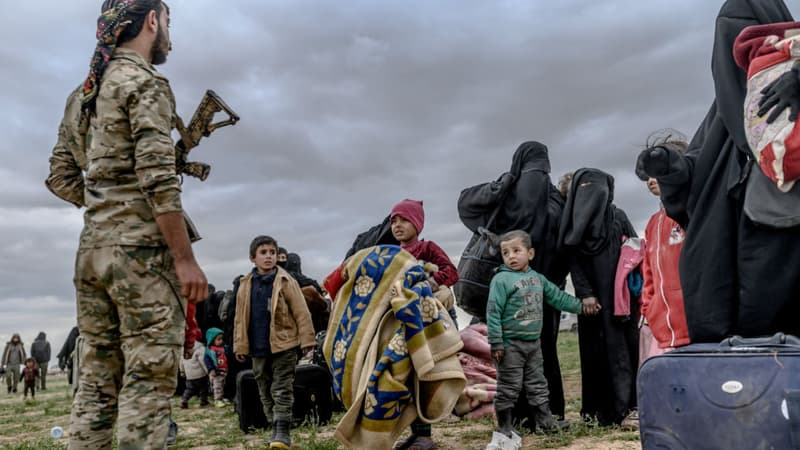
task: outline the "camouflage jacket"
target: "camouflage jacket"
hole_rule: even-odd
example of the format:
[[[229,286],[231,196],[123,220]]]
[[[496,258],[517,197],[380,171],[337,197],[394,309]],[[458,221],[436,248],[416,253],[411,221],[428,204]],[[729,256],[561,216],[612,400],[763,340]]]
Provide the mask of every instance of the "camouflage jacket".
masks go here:
[[[175,99],[167,79],[137,53],[126,48],[117,48],[114,53],[102,79],[96,103],[96,113],[90,120],[90,141],[87,147],[87,166],[85,184],[85,226],[81,238],[81,247],[99,247],[113,245],[158,246],[166,244],[155,220],[158,215],[174,212],[182,212],[180,179],[176,173],[176,155],[171,133],[176,121]]]
[[[87,168],[86,154],[88,123],[87,115],[81,113],[82,86],[80,86],[68,96],[63,118],[58,131],[58,138],[50,159],[50,173],[45,182],[48,189],[58,197],[78,207],[85,206],[84,195],[84,177],[83,172]]]

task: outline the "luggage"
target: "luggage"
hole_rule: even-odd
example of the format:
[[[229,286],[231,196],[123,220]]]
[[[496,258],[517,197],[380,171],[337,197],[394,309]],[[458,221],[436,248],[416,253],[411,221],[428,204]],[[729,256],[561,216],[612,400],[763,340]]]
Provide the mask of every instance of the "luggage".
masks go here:
[[[316,364],[311,363],[298,365],[295,369],[293,416],[295,422],[323,425],[328,423],[332,415],[333,407],[333,398],[332,381],[328,368]]]
[[[234,399],[234,409],[238,416],[240,429],[246,433],[256,429],[264,429],[268,426],[259,393],[257,384],[252,370],[249,369],[238,372],[236,376],[236,393]]]
[[[467,245],[461,257],[457,268],[459,277],[453,288],[458,306],[468,313],[485,322],[486,308],[489,292],[489,285],[497,267],[503,262],[497,249],[497,237],[486,229],[481,227],[473,236]],[[497,213],[492,216],[492,222]]]
[[[643,449],[800,449],[800,339],[780,333],[772,337],[747,339],[736,337],[728,338],[720,344],[693,344],[646,360],[640,369],[638,381],[639,424]]]
[[[300,364],[295,368],[293,418],[294,424],[313,423],[321,425],[327,424],[332,415],[333,407],[333,395],[331,378],[327,369],[312,363]],[[234,398],[234,409],[239,418],[239,427],[244,432],[249,432],[255,429],[264,429],[268,426],[253,371],[248,369],[238,373],[236,379],[236,394]]]

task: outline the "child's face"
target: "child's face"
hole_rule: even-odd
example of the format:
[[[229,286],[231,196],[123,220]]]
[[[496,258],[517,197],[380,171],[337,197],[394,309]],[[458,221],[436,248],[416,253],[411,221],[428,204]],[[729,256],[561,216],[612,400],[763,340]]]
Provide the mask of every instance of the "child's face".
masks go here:
[[[650,192],[656,196],[660,196],[660,188],[657,180],[656,179],[651,177],[647,181],[647,186]]]
[[[501,252],[504,264],[508,267],[515,271],[522,271],[527,269],[529,261],[533,259],[535,253],[533,248],[526,248],[526,247],[520,238],[516,238],[511,240],[501,242]]]
[[[215,337],[213,341],[213,345],[219,347],[223,345],[223,335],[220,334]]]
[[[417,238],[418,234],[416,229],[412,223],[401,216],[397,215],[391,219],[391,230],[394,237],[396,239],[402,244],[412,242]]]
[[[31,368],[33,368],[34,364],[32,361],[28,361],[25,363],[26,367]]]
[[[257,247],[255,254],[255,256],[250,258],[251,261],[255,266],[259,273],[267,273],[271,271],[275,268],[277,260],[277,248],[271,244],[264,244]]]

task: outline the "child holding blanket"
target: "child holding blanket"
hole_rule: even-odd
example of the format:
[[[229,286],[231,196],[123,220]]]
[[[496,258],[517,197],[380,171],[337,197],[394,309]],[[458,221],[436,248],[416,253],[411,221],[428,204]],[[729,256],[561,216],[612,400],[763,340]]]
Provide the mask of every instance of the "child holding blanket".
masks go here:
[[[431,289],[439,299],[451,299],[443,303],[454,323],[457,323],[455,308],[449,289],[458,279],[457,269],[443,250],[432,241],[417,239],[424,226],[424,216],[423,201],[405,199],[393,207],[390,214],[391,228],[392,234],[400,243],[402,249],[407,251],[422,263],[429,263],[433,265],[432,275],[427,279]],[[426,450],[436,447],[431,438],[431,425],[418,420],[411,424],[412,435],[394,448],[401,450]],[[436,294],[441,290],[442,294]]]

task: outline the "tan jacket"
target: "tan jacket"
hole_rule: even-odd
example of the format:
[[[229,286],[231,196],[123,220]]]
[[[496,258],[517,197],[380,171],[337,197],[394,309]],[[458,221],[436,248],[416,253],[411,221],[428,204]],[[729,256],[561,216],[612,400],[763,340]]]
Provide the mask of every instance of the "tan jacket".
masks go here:
[[[271,303],[270,340],[271,352],[277,353],[297,347],[313,347],[315,343],[315,336],[310,313],[299,285],[284,269],[278,267],[273,287]],[[250,319],[250,300],[252,281],[252,272],[241,278],[236,298],[236,305],[233,336],[234,342],[234,353],[246,355],[250,353],[248,330]]]

